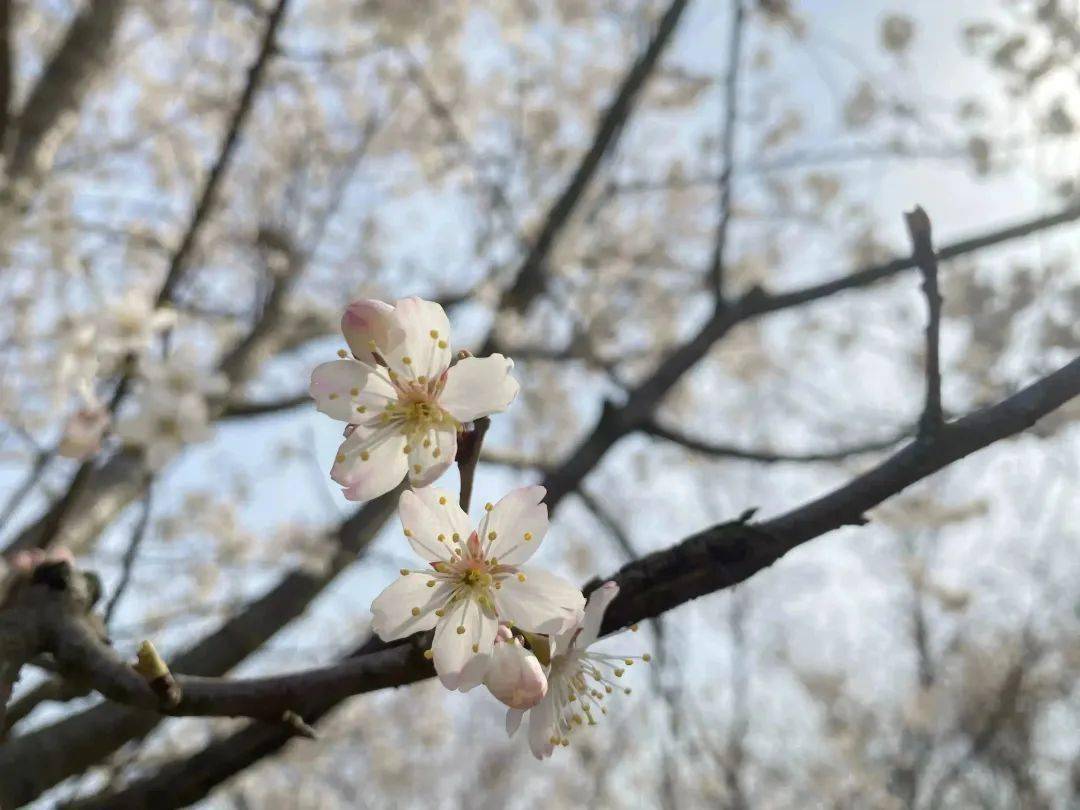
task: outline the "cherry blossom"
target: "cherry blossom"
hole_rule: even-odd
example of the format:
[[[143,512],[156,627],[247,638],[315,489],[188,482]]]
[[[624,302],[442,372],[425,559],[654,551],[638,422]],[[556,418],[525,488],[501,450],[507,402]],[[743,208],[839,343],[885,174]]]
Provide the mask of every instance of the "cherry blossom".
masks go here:
[[[445,687],[466,692],[483,682],[491,664],[500,623],[543,635],[556,635],[581,622],[585,600],[576,586],[543,570],[523,566],[540,545],[548,526],[544,487],[534,486],[513,490],[496,504],[485,504],[485,513],[476,529],[450,493],[434,487],[402,493],[398,510],[406,537],[414,551],[431,566],[425,569],[401,569],[401,576],[372,602],[373,630],[386,642],[435,628],[433,647],[427,653]]]
[[[524,647],[520,639],[514,635],[506,625],[500,625],[495,642],[490,666],[484,684],[494,697],[511,708],[525,710],[533,707],[546,695],[548,687],[547,679],[543,667],[535,655]]]
[[[223,374],[208,370],[200,363],[198,350],[193,345],[185,345],[173,350],[164,361],[151,360],[143,356],[139,366],[140,374],[149,386],[165,391],[176,397],[192,394],[210,397],[223,396],[228,389],[228,381]]]
[[[591,652],[587,649],[596,641],[605,611],[620,589],[615,582],[607,582],[591,594],[580,622],[550,638],[550,663],[547,695],[529,711],[529,744],[532,752],[537,759],[548,758],[557,745],[568,746],[570,733],[577,726],[596,724],[595,712],[606,714],[607,710],[603,703],[606,696],[620,690],[629,693],[631,689],[622,687],[616,682],[636,660],[651,661],[649,654],[628,657]],[[511,707],[506,718],[507,732],[512,736],[520,726],[526,710]]]
[[[176,323],[176,313],[166,308],[156,308],[153,299],[153,294],[147,287],[134,287],[129,289],[109,306],[103,321],[105,325],[100,337],[102,353],[110,355],[117,360],[129,355],[138,357],[149,348],[154,337],[163,330],[173,327]]]
[[[102,440],[111,423],[111,416],[107,408],[91,395],[87,395],[81,407],[69,416],[65,423],[58,447],[59,455],[69,458],[84,460],[97,453],[101,447]]]
[[[309,390],[320,411],[351,426],[333,464],[330,477],[343,486],[346,499],[366,501],[393,489],[407,474],[413,487],[429,486],[455,461],[458,433],[463,424],[506,409],[518,393],[519,385],[509,373],[514,363],[498,353],[485,358],[465,357],[451,366],[450,325],[441,305],[413,297],[398,301],[394,306],[375,300],[361,300],[349,305],[342,319],[342,331],[354,357],[341,350],[341,359],[320,365],[313,371]]]
[[[127,445],[142,448],[148,469],[159,470],[186,445],[204,441],[213,434],[209,424],[209,414],[205,399],[196,395],[175,396],[169,391],[147,387],[140,399],[138,412],[119,421],[116,432]]]

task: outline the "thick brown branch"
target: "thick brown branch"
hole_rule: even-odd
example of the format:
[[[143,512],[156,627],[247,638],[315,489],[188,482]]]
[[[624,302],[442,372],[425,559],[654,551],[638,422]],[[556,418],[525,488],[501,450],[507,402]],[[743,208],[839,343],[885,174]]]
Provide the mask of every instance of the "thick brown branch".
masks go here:
[[[925,369],[926,383],[925,402],[919,425],[920,436],[931,437],[940,427],[943,420],[941,396],[940,351],[940,329],[942,302],[938,284],[938,262],[933,248],[931,223],[924,209],[918,206],[912,211],[904,215],[912,243],[912,257],[922,275],[922,289],[928,306],[928,318],[926,330],[926,346]]]
[[[710,528],[674,546],[629,563],[613,576],[586,584],[587,593],[607,579],[616,580],[622,588],[605,615],[602,632],[606,634],[660,614],[690,600],[744,581],[799,545],[841,527],[865,523],[865,512],[920,480],[974,452],[1030,427],[1035,421],[1080,394],[1080,357],[1000,403],[944,425],[933,441],[913,441],[879,465],[823,497],[773,519],[754,524],[742,519]],[[307,706],[306,721],[314,722],[344,696],[409,683],[433,675],[430,663],[420,653],[430,645],[430,633],[390,645],[366,644],[353,656],[334,667],[219,688],[247,710],[255,708],[248,701],[260,701],[276,710],[294,701]],[[216,785],[285,744],[291,733],[272,728],[249,728],[211,745],[195,756],[173,764],[120,792],[78,803],[74,807],[180,807],[204,797]],[[243,698],[232,693],[251,689]]]
[[[52,134],[58,125],[70,113],[78,108],[94,79],[106,63],[122,16],[128,5],[127,0],[91,0],[74,19],[58,49],[52,55],[39,79],[32,89],[18,117],[7,170],[9,182],[32,176],[38,172]]]

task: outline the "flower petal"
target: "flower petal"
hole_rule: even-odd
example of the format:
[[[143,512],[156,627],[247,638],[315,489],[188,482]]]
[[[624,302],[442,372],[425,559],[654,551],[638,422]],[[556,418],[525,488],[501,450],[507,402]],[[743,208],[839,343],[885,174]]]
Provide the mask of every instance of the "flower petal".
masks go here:
[[[398,374],[403,382],[413,381],[422,376],[431,381],[438,379],[448,368],[451,358],[449,320],[440,304],[415,297],[410,297],[396,301],[392,316],[398,340],[386,350],[384,357],[390,368]]]
[[[498,626],[497,619],[473,599],[465,598],[454,603],[437,625],[432,648],[435,668],[443,685],[448,689],[466,692],[481,683],[490,664],[492,650]]]
[[[447,561],[451,558],[455,534],[462,543],[468,538],[473,529],[468,517],[460,508],[455,497],[449,492],[439,488],[430,487],[413,491],[407,490],[400,496],[398,508],[399,516],[407,538],[414,551],[428,562]]]
[[[579,589],[566,580],[542,570],[535,569],[513,574],[502,580],[500,589],[495,591],[495,603],[501,621],[512,621],[515,626],[529,632],[551,635],[559,634],[582,619],[585,600]]]
[[[505,720],[505,725],[508,737],[513,737],[519,728],[527,710],[510,708],[507,712]]]
[[[581,627],[581,633],[573,644],[576,648],[583,649],[593,644],[597,638],[604,614],[611,601],[619,594],[619,587],[614,581],[608,581],[592,592],[588,598]]]
[[[378,352],[385,352],[402,341],[402,336],[392,316],[394,308],[385,302],[372,299],[361,299],[350,304],[343,315],[341,323],[342,332],[353,354],[359,360],[372,366],[379,365],[373,354],[371,343],[375,343]]]
[[[542,760],[551,756],[554,749],[551,738],[558,736],[555,721],[557,710],[555,698],[553,692],[549,690],[548,695],[535,707],[529,711],[529,746],[535,758]]]
[[[385,589],[373,602],[371,606],[373,631],[384,641],[390,641],[408,636],[416,632],[428,630],[436,626],[438,619],[434,612],[446,603],[452,592],[452,585],[440,581],[434,588],[426,585],[433,578],[421,573],[411,573],[401,576]],[[420,610],[414,615],[413,608]]]
[[[373,366],[353,360],[343,359],[320,364],[312,372],[309,393],[315,400],[318,410],[334,419],[350,423],[363,423],[377,416],[385,407],[387,403],[397,399],[396,392],[380,371]]]
[[[480,537],[487,545],[486,558],[496,557],[500,563],[508,565],[519,565],[529,559],[539,546],[548,528],[547,507],[542,501],[547,491],[541,486],[530,486],[513,490],[505,496],[486,513],[479,529]]]
[[[518,383],[509,373],[514,363],[498,353],[485,358],[470,357],[461,360],[448,370],[445,386],[439,397],[439,405],[460,422],[467,422],[494,413],[504,411],[516,397],[520,387]]]
[[[440,424],[429,427],[423,434],[415,434],[410,437],[409,468],[410,484],[416,488],[426,487],[435,482],[452,464],[456,456],[456,428],[449,424]]]
[[[358,426],[341,445],[331,472],[331,478],[344,487],[343,493],[349,501],[366,501],[390,491],[402,481],[407,471],[407,458],[404,452],[405,438],[396,428],[389,429],[376,427]]]

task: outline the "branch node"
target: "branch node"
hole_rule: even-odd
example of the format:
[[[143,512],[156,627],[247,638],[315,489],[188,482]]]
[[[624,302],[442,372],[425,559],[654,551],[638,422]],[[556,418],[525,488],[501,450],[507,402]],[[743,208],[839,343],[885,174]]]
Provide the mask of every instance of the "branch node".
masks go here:
[[[296,711],[288,710],[282,713],[281,722],[292,734],[313,740],[317,738],[317,733],[313,727],[306,723]]]
[[[151,641],[143,641],[138,648],[136,661],[132,668],[147,681],[153,691],[157,694],[163,709],[175,708],[180,702],[182,695],[180,688],[169,668],[156,649]]]

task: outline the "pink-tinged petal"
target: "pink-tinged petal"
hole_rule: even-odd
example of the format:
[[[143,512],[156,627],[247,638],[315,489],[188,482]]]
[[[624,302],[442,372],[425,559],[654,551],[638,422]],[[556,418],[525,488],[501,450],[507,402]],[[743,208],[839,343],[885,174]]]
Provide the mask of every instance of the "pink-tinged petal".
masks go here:
[[[510,565],[520,565],[530,558],[539,546],[548,528],[547,507],[542,501],[547,491],[541,486],[530,486],[513,490],[501,499],[485,516],[479,530],[485,545],[487,558],[497,558],[500,563]]]
[[[403,450],[405,445],[405,437],[396,430],[359,426],[342,442],[331,471],[331,478],[343,486],[343,494],[350,501],[366,501],[390,491],[402,481],[407,471],[407,457]]]
[[[548,689],[548,683],[542,666],[534,654],[526,649],[512,636],[509,640],[497,639],[494,645],[491,662],[484,680],[485,685],[494,697],[512,709],[530,709],[543,699]]]
[[[377,347],[376,351],[380,353],[388,351],[401,342],[402,337],[392,316],[394,308],[389,304],[373,299],[361,299],[350,304],[343,315],[341,323],[342,332],[354,356],[359,360],[370,365],[378,365],[372,350],[372,341]]]
[[[460,422],[469,422],[481,417],[506,410],[517,395],[520,385],[510,374],[514,362],[497,353],[484,358],[469,357],[458,362],[447,373],[446,383],[439,397],[439,405]]]
[[[535,707],[529,711],[529,742],[530,748],[535,758],[542,760],[552,755],[554,748],[551,738],[559,737],[555,723],[558,710],[553,693],[549,691],[548,695]]]
[[[410,440],[409,465],[410,484],[415,488],[427,487],[440,478],[452,464],[456,456],[457,441],[455,427],[447,423],[431,427],[421,435],[413,435]]]
[[[389,349],[385,358],[391,369],[395,371],[405,383],[418,380],[422,376],[427,381],[436,381],[449,367],[451,357],[449,320],[440,304],[414,297],[396,301],[392,317],[401,339]]]
[[[334,419],[350,423],[362,423],[370,421],[385,409],[386,403],[397,400],[396,392],[385,378],[385,371],[355,360],[343,359],[321,364],[313,370],[308,393],[315,399],[318,410]]]
[[[451,595],[452,587],[447,583],[438,582],[433,588],[426,585],[433,578],[421,573],[411,573],[401,576],[383,591],[373,602],[371,606],[373,631],[384,641],[390,641],[408,636],[414,633],[431,629],[436,626],[438,619],[434,612],[445,604]]]
[[[474,600],[465,598],[454,603],[437,625],[432,648],[435,668],[443,685],[448,689],[467,692],[481,683],[490,664],[493,645],[498,625],[497,620]]]
[[[566,580],[542,570],[533,569],[510,575],[501,581],[501,588],[495,591],[495,605],[501,621],[512,621],[515,626],[529,632],[551,635],[560,633],[581,621],[585,600],[578,588]]]
[[[577,649],[585,649],[596,641],[604,614],[610,604],[619,593],[619,587],[614,581],[608,581],[592,592],[588,598],[581,627],[581,633],[573,644]]]
[[[455,534],[459,540],[467,539],[472,530],[468,517],[460,508],[455,497],[448,491],[433,487],[413,491],[407,490],[400,496],[398,510],[400,519],[407,538],[414,551],[428,562],[447,561],[451,558]]]
[[[508,737],[513,737],[519,728],[527,710],[515,709],[508,709],[505,720],[505,725]]]

